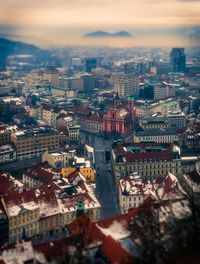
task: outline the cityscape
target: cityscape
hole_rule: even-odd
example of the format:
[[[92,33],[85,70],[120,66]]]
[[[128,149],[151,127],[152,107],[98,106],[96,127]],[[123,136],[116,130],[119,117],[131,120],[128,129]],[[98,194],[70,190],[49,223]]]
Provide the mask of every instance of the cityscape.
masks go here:
[[[111,1],[81,1],[47,0],[44,4],[40,1],[10,0],[2,0],[0,11],[3,15],[0,19],[0,264],[57,264],[61,263],[78,264],[128,264],[137,263],[174,264],[199,263],[200,259],[200,94],[200,1],[173,0]]]

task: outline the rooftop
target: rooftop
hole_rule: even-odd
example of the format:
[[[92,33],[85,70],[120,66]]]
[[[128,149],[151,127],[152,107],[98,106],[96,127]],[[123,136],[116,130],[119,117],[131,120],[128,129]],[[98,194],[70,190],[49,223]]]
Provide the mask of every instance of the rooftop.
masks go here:
[[[175,158],[180,158],[179,150],[174,149],[174,147],[172,144],[156,143],[125,143],[123,144],[119,144],[115,147],[113,151],[115,156],[115,162],[135,162],[139,161],[144,162],[144,161],[163,160],[171,160]]]
[[[38,136],[48,134],[59,134],[58,130],[55,129],[51,127],[37,127],[39,128],[34,128],[30,130],[21,130],[13,133],[17,136],[15,137],[27,137]]]

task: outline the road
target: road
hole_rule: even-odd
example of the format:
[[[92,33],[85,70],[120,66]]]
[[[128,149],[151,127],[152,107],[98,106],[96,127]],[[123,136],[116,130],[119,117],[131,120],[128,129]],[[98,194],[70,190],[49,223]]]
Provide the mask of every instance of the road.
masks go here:
[[[101,205],[101,218],[103,219],[111,217],[119,214],[120,212],[118,202],[118,196],[117,187],[113,176],[112,175],[111,168],[111,164],[110,162],[106,162],[105,155],[105,151],[110,151],[111,149],[111,144],[112,140],[110,139],[104,139],[100,137],[92,135],[83,135],[86,144],[90,145],[94,148],[95,160],[95,166],[97,174],[96,179],[96,195]]]

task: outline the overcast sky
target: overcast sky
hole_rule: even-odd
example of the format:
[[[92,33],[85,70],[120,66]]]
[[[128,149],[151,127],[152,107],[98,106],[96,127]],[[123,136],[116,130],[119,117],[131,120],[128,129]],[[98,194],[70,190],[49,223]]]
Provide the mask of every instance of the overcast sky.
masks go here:
[[[0,25],[9,25],[15,27],[26,27],[26,31],[21,32],[17,31],[16,34],[22,33],[32,35],[36,34],[40,35],[40,28],[48,28],[48,39],[55,28],[91,28],[111,31],[121,29],[140,28],[142,29],[149,28],[189,28],[195,26],[200,26],[200,0],[45,0],[0,0]],[[49,32],[50,27],[52,32]]]

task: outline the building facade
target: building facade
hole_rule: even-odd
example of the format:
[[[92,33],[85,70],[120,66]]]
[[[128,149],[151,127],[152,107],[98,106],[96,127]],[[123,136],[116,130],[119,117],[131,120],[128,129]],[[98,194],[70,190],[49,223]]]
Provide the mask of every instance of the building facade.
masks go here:
[[[116,109],[111,109],[113,110],[109,110],[103,117],[103,131],[106,132],[110,133],[114,132],[118,133],[122,135],[126,135],[132,132],[132,117],[130,113],[125,109],[118,110]]]
[[[12,142],[15,146],[17,150],[17,159],[31,158],[34,157],[41,157],[44,152],[50,149],[55,148],[59,148],[62,136],[57,130],[49,127],[40,127],[30,130],[22,130],[11,134],[11,140]]]
[[[116,73],[118,74],[113,74],[111,78],[114,85],[114,89],[117,94],[121,97],[124,97],[133,95],[136,97],[138,96],[139,90],[139,77],[138,79],[137,75],[134,74]]]
[[[123,144],[118,144],[115,146],[113,146],[111,158],[112,158],[112,167],[114,175],[118,179],[123,178],[127,175],[134,172],[138,172],[142,177],[147,179],[152,180],[161,175],[165,175],[169,172],[180,177],[181,173],[181,166],[180,149],[176,146],[171,144],[153,143],[125,143]]]

